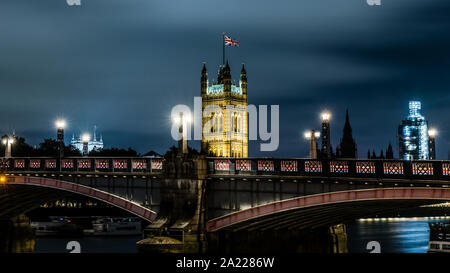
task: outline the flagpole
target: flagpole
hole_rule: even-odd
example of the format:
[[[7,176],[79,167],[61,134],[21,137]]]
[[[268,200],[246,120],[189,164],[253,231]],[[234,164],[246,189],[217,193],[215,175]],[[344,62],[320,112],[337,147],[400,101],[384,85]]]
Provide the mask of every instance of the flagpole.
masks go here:
[[[225,37],[225,32],[222,32],[222,36],[223,40],[222,38],[223,53],[222,65],[224,66],[225,64],[225,42],[224,35]]]

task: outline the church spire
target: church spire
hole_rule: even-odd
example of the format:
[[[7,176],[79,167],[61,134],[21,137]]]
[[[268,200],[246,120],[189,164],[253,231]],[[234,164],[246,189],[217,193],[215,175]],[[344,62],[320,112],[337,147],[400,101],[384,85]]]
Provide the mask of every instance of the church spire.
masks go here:
[[[356,144],[353,138],[352,133],[352,128],[350,124],[349,114],[348,111],[348,107],[346,110],[346,118],[343,130],[343,136],[341,140],[340,147],[341,153],[341,157],[346,158],[356,158],[357,151]]]
[[[240,77],[240,86],[242,90],[242,92],[245,96],[247,93],[247,74],[246,72],[245,65],[243,62]]]
[[[208,85],[208,75],[206,67],[206,62],[203,62],[203,67],[201,73],[201,94],[206,94]]]
[[[348,109],[347,107],[346,112],[346,118],[344,128],[343,135],[344,133],[344,138],[350,138],[348,137],[352,138],[352,128],[350,124]]]

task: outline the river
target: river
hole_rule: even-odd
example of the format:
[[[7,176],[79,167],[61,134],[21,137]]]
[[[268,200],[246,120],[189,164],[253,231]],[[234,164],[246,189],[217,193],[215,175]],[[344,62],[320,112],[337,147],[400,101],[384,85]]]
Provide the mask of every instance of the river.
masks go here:
[[[429,233],[428,222],[450,222],[450,217],[417,218],[384,218],[376,220],[372,219],[360,220],[346,225],[347,229],[349,253],[366,253],[371,251],[366,249],[368,241],[377,241],[380,245],[381,253],[426,253],[428,249]]]
[[[450,217],[434,218],[385,218],[376,220],[372,219],[360,220],[347,224],[348,246],[349,253],[366,253],[370,251],[366,249],[368,242],[373,241],[379,242],[382,253],[426,253],[428,249],[429,231],[428,222],[450,222]],[[66,253],[71,251],[65,249],[69,241],[77,241],[80,245],[82,253],[136,253],[136,242],[141,240],[142,236],[127,236],[123,237],[67,237],[63,238],[55,237],[35,237],[34,253]]]

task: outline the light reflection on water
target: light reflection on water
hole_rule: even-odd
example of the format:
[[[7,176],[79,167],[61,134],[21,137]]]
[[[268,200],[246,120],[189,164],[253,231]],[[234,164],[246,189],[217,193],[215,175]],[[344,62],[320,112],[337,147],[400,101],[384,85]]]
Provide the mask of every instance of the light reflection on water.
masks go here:
[[[381,253],[426,253],[428,249],[429,233],[428,222],[450,222],[448,219],[441,219],[412,218],[403,220],[395,219],[391,219],[383,221],[357,221],[353,223],[347,224],[348,244],[349,253],[367,253],[366,246],[369,241],[377,241],[381,244]]]

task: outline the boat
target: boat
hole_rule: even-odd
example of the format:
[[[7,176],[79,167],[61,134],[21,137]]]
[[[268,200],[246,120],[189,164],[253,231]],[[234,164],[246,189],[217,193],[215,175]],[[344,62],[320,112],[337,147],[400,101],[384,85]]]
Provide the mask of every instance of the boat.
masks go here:
[[[441,223],[437,222],[439,223],[429,223],[430,231],[430,236],[428,248],[428,253],[450,253],[450,223]]]
[[[64,217],[49,217],[49,221],[35,221],[30,223],[31,227],[35,229],[36,236],[49,236],[70,235],[82,235],[82,230],[78,226],[69,219]]]
[[[84,229],[83,232],[84,235],[93,236],[104,236],[137,235],[141,235],[141,222],[139,218],[135,217],[100,217],[92,222],[92,229]]]

